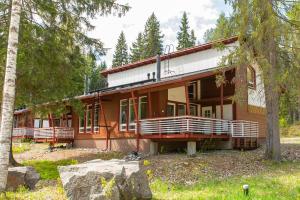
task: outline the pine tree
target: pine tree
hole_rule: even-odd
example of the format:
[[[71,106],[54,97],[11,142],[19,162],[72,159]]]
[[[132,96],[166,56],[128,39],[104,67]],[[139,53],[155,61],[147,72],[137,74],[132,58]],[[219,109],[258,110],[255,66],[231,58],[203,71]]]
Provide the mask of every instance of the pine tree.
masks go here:
[[[144,49],[142,58],[148,58],[154,56],[163,52],[163,42],[162,40],[164,36],[161,33],[160,28],[160,24],[156,17],[154,13],[152,13],[152,14],[148,19],[145,26],[144,35]]]
[[[132,46],[130,50],[131,52],[130,56],[130,60],[131,62],[135,62],[141,60],[143,56],[144,44],[143,38],[143,34],[141,33],[139,33],[137,38],[135,42],[132,45]]]
[[[188,24],[188,20],[186,12],[184,12],[181,20],[181,24],[179,32],[177,34],[178,45],[177,48],[178,50],[190,47],[195,45],[196,38],[193,29],[190,34],[189,29],[190,28]]]
[[[191,35],[190,39],[191,43],[191,46],[195,46],[196,45],[196,41],[197,39],[195,35],[194,30],[191,30]]]
[[[236,24],[234,21],[233,17],[229,17],[227,18],[224,13],[221,13],[218,19],[217,18],[216,28],[212,28],[207,30],[204,34],[204,38],[203,36],[205,42],[209,42],[215,40],[226,38],[233,36],[237,34],[236,25]]]
[[[113,56],[112,67],[116,67],[121,66],[127,64],[128,64],[128,45],[127,47],[125,36],[123,30],[120,35],[117,43],[115,52]]]

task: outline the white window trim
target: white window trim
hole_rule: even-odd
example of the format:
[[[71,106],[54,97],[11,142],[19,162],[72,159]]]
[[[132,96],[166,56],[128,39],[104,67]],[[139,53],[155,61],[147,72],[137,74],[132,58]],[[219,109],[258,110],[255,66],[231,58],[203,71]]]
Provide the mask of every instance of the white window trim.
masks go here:
[[[127,120],[125,123],[121,123],[122,121],[122,115],[121,110],[122,106],[122,102],[127,102],[127,107],[129,107],[129,104],[128,99],[122,99],[120,100],[119,111],[120,109],[119,114],[119,130],[122,131],[126,131],[127,129],[127,125],[128,119]],[[127,116],[125,117],[127,118],[129,117]],[[127,115],[127,113],[125,114]]]

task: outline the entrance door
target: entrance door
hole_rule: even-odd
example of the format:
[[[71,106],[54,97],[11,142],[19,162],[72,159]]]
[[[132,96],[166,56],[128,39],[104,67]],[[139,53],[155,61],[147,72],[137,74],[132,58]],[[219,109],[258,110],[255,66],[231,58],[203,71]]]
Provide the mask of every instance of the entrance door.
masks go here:
[[[225,104],[227,105],[223,105],[223,119],[229,120],[233,120],[233,113],[232,104]],[[221,109],[220,105],[217,105],[216,108],[216,117],[219,119],[221,119]]]
[[[207,107],[202,107],[202,116],[208,118],[212,118],[212,106],[205,106]]]
[[[167,112],[166,113],[167,117],[172,117],[176,115],[176,105],[177,104],[168,102],[167,107]]]

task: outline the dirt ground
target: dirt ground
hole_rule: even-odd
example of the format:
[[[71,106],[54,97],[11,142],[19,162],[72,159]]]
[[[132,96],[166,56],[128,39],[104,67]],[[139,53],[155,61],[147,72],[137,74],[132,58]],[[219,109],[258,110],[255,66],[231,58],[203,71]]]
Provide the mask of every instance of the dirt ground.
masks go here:
[[[238,175],[245,176],[250,176],[267,170],[268,161],[264,160],[264,146],[258,149],[250,151],[226,150],[210,151],[198,153],[196,157],[188,157],[184,154],[165,154],[154,156],[147,156],[143,159],[150,160],[150,165],[143,167],[147,170],[150,170],[153,177],[158,177],[171,183],[180,183],[190,185],[200,180],[212,177],[220,179]],[[52,152],[49,151],[47,144],[30,144],[32,145],[30,150],[23,153],[13,155],[18,162],[22,162],[26,160],[51,160],[53,161],[65,159],[73,159],[78,160],[79,163],[94,159],[98,159],[123,158],[125,155],[121,153],[106,153],[96,149],[84,149],[80,148],[66,149],[56,149]],[[283,161],[300,161],[300,138],[288,138],[282,140],[281,148]]]

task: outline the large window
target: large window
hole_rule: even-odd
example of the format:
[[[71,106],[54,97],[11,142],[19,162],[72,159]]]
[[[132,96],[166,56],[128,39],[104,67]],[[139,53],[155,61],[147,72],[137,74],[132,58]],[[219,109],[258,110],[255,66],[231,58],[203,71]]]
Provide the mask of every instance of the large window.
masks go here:
[[[127,129],[127,116],[128,104],[128,100],[126,99],[124,99],[120,101],[120,121],[119,119],[120,123],[119,123],[120,125],[120,131],[126,131]]]
[[[176,104],[174,103],[168,102],[167,106],[167,110],[166,115],[169,117],[175,116],[176,114]]]
[[[139,119],[143,119],[147,118],[147,104],[148,106],[147,101],[147,97],[145,96],[143,96],[139,98]]]
[[[97,133],[99,130],[99,105],[97,104],[89,104],[91,105],[87,105],[85,110],[83,114],[79,117],[79,132],[82,133]],[[71,121],[68,120],[68,125],[69,127],[69,122],[71,126]]]
[[[134,131],[136,128],[135,114],[134,105],[134,101],[131,97],[130,99],[126,99],[120,100],[120,109],[119,130],[122,131]],[[147,107],[148,103],[147,100],[147,96],[141,96],[143,97],[139,97],[138,106],[138,115],[139,119],[143,119],[147,118]]]
[[[248,66],[247,69],[247,77],[248,87],[254,89],[256,88],[256,76],[254,68],[253,68],[250,66]]]
[[[177,107],[178,111],[176,112],[178,112],[178,116],[182,116],[186,115],[186,105],[184,104],[178,104]]]
[[[191,104],[190,107],[190,115],[193,116],[197,116],[197,105]]]

